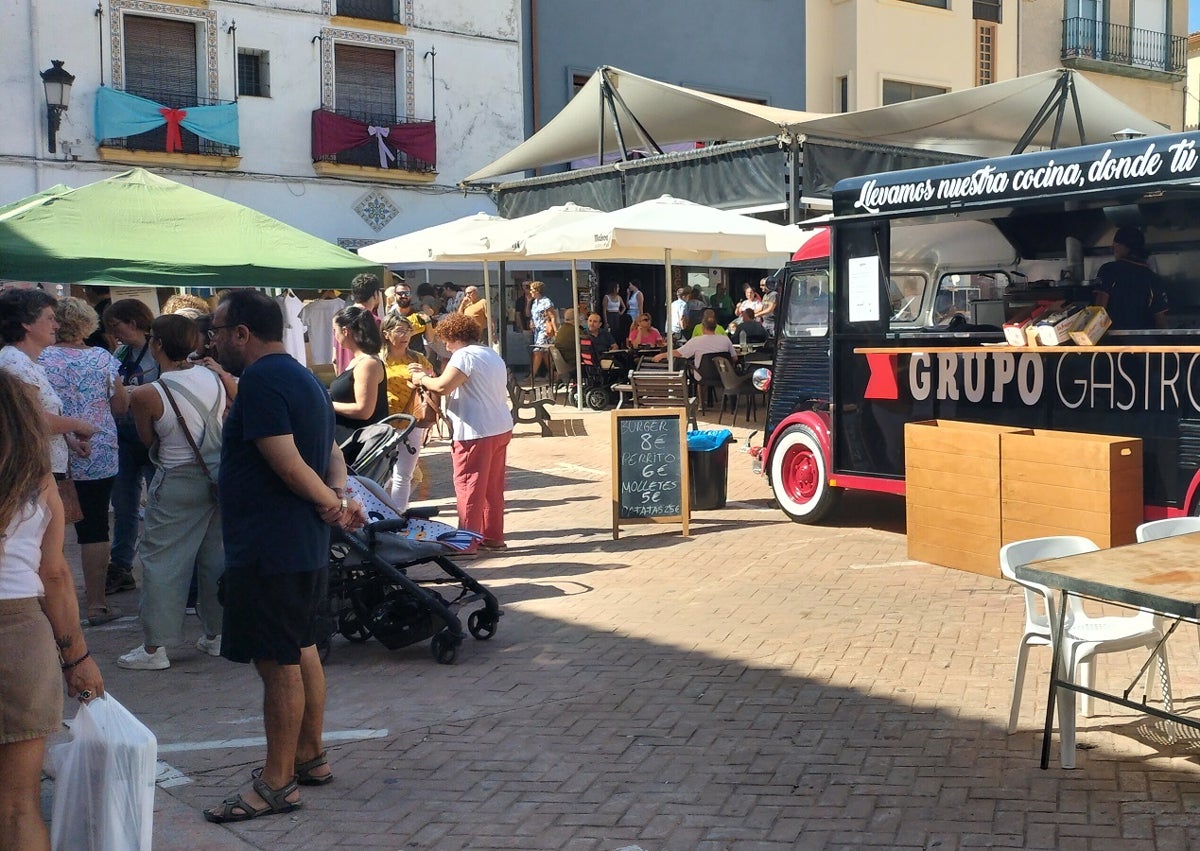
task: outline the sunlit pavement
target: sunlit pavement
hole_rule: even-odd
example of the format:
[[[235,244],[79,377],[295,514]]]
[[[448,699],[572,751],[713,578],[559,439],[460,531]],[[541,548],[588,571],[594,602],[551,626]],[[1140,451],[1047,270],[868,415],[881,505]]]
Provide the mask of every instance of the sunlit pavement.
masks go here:
[[[686,540],[676,525],[630,527],[612,541],[609,416],[556,406],[553,416],[584,436],[540,438],[535,426],[521,425],[509,450],[508,552],[463,564],[498,595],[505,613],[492,641],[466,639],[453,666],[434,663],[427,642],[390,652],[374,640],[355,645],[337,637],[327,666],[329,754],[337,779],[330,787],[303,789],[304,809],[222,828],[204,823],[199,811],[245,785],[262,758],[260,688],[252,670],[194,651],[198,622],[189,617],[186,643],[169,651],[173,667],[161,672],[120,671],[114,659],[141,639],[132,617],[87,631],[111,691],[158,735],[161,760],[183,776],[156,794],[155,849],[714,849],[1026,847],[1078,850],[1200,847],[1198,750],[1165,742],[1160,729],[1121,709],[1080,720],[1077,770],[1052,769],[1037,768],[1048,652],[1033,650],[1019,733],[1005,733],[1017,639],[1023,626],[1022,597],[1000,581],[907,560],[902,500],[868,495],[846,500],[835,525],[808,527],[791,523],[771,505],[765,481],[751,473],[740,419],[729,457],[729,503],[724,510],[695,512]],[[1177,704],[1196,704],[1197,646],[1190,626],[1174,640],[1171,660]],[[446,444],[434,444],[424,455],[429,500],[453,510]],[[1118,655],[1100,661],[1100,681],[1118,687],[1137,665]],[[134,610],[137,594],[125,593],[115,601]]]

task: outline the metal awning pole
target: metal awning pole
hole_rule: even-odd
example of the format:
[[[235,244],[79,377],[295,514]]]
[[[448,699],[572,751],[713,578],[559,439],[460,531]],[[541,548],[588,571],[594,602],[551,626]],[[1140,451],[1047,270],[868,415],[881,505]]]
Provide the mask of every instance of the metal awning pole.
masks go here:
[[[576,385],[577,407],[581,412],[584,408],[583,393],[583,382],[580,334],[577,274],[577,268],[576,259],[572,257],[571,262],[572,292],[572,309],[574,328],[574,338],[576,369]]]
[[[489,346],[494,348],[495,342],[493,328],[493,321],[491,297],[491,291],[489,262],[484,261],[483,265],[484,281],[485,317],[487,321],[487,341]]]
[[[674,371],[674,341],[671,327],[672,315],[672,272],[671,249],[667,248],[664,251],[665,277],[665,286],[667,297],[667,323],[668,367],[669,371]]]

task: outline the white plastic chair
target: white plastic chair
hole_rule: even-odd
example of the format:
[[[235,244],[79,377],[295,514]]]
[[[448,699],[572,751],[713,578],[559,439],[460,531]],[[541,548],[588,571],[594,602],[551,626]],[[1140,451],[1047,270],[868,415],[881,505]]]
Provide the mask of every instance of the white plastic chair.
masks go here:
[[[1189,533],[1200,532],[1200,516],[1181,516],[1142,523],[1136,530],[1136,538],[1138,542],[1145,542]]]
[[[1145,522],[1136,529],[1136,538],[1139,543],[1186,534],[1200,532],[1200,516],[1181,516]],[[1198,637],[1200,639],[1200,623],[1197,623]]]
[[[1006,577],[1024,588],[1026,607],[1026,627],[1019,646],[1008,729],[1011,734],[1017,727],[1029,646],[1051,646],[1058,613],[1057,593],[1046,586],[1017,579],[1014,569],[1031,562],[1096,551],[1098,547],[1089,539],[1076,536],[1054,536],[1016,542],[1003,546],[1000,552],[1001,572]],[[1131,616],[1089,617],[1084,610],[1082,602],[1076,595],[1068,595],[1066,613],[1067,620],[1060,664],[1062,678],[1094,689],[1094,656],[1140,648],[1154,649],[1163,635],[1157,616],[1148,611],[1141,611]],[[1062,766],[1074,768],[1075,718],[1075,692],[1059,689],[1058,700]],[[1170,711],[1169,670],[1165,653],[1158,653],[1156,660],[1165,706]],[[1091,716],[1090,695],[1082,694],[1081,708],[1086,718]]]

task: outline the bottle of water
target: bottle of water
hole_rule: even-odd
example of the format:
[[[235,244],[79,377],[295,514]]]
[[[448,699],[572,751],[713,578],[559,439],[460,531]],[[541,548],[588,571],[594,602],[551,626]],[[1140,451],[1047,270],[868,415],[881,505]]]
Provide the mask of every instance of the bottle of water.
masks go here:
[[[739,348],[744,351],[747,349],[747,337],[746,332],[744,329],[739,332]]]

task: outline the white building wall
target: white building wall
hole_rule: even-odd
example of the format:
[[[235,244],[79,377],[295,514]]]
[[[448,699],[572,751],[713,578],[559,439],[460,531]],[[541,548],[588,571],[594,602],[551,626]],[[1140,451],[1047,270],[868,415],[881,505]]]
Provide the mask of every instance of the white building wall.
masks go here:
[[[409,25],[381,24],[331,16],[330,0],[289,0],[284,9],[267,0],[230,3],[196,0],[177,5],[139,0],[103,0],[103,18],[98,22],[92,6],[73,0],[7,0],[0,7],[0,97],[0,204],[59,183],[76,187],[123,171],[130,166],[99,161],[93,114],[96,88],[120,76],[120,54],[114,68],[110,20],[120,9],[145,15],[181,15],[215,24],[216,97],[232,100],[235,95],[234,21],[237,47],[269,51],[270,97],[239,99],[240,166],[235,172],[208,171],[201,167],[153,167],[158,173],[252,207],[324,239],[376,241],[481,210],[494,211],[493,203],[480,192],[465,193],[456,186],[462,178],[523,140],[519,0],[400,0],[400,9],[412,8]],[[322,41],[313,38],[332,31],[361,33],[411,50],[411,96],[406,93],[403,75],[398,75],[398,112],[420,120],[432,119],[436,89],[437,175],[434,183],[408,185],[317,176],[311,158],[311,112],[322,104]],[[61,59],[76,79],[59,134],[58,154],[47,152],[45,98],[37,72],[50,67],[50,59]],[[355,204],[374,191],[397,211],[394,218],[377,229],[354,210]],[[211,54],[201,37],[202,66]]]

